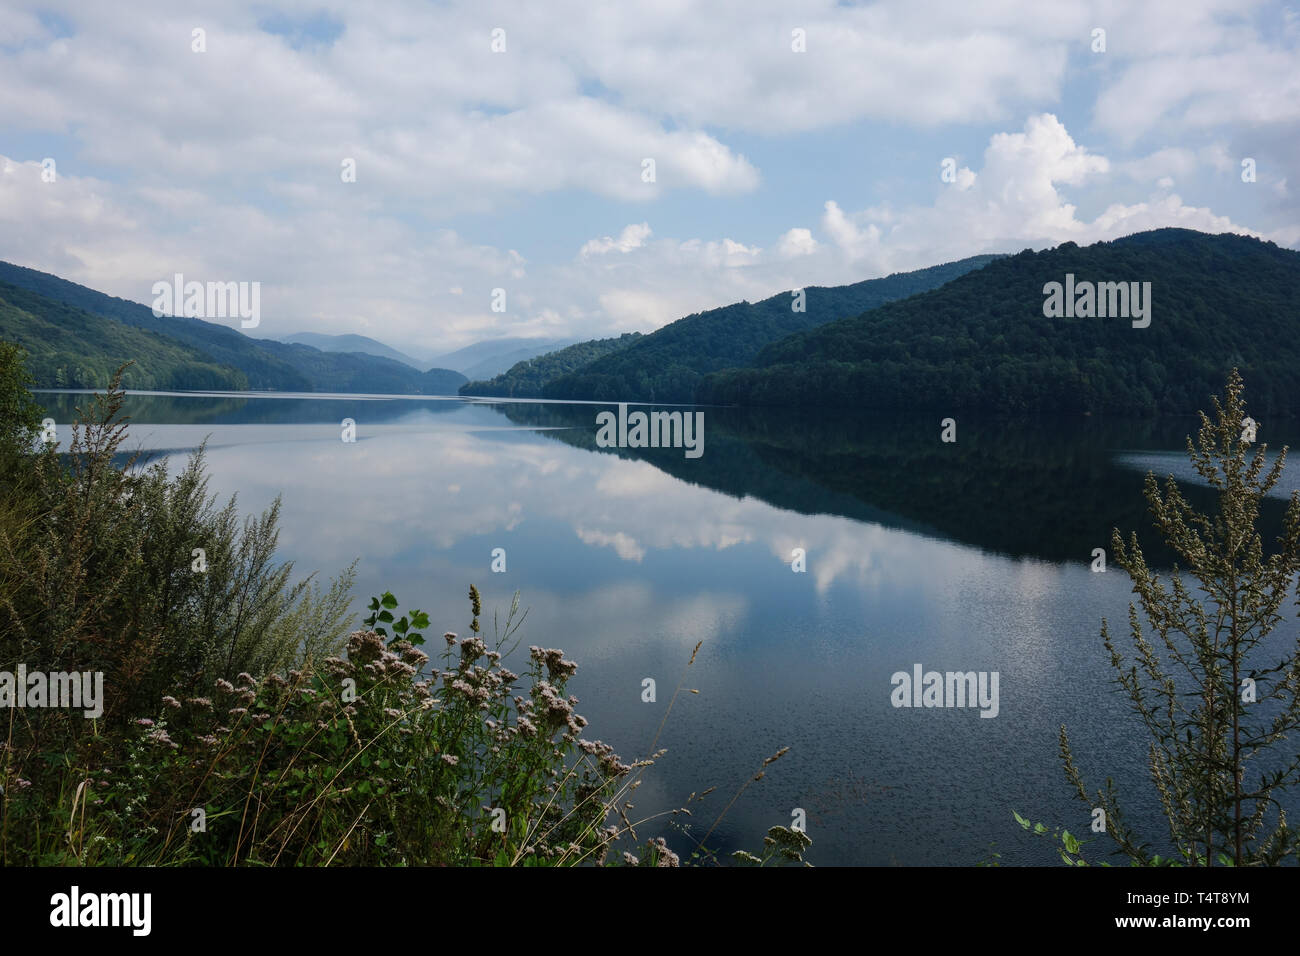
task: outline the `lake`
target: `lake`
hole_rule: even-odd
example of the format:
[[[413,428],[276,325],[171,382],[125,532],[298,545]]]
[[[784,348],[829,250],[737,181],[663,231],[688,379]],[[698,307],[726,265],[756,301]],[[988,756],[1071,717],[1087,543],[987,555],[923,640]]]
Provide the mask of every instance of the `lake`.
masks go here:
[[[512,669],[524,671],[528,644],[562,648],[580,667],[571,684],[593,737],[611,743],[625,760],[646,756],[697,642],[703,642],[658,740],[668,750],[633,796],[633,821],[682,805],[690,794],[718,787],[690,818],[701,836],[732,796],[782,746],[791,749],[738,799],[708,842],[716,849],[759,849],[766,829],[804,811],[814,865],[971,865],[998,851],[1004,864],[1058,863],[1047,841],[1022,833],[1011,811],[1086,835],[1090,817],[1063,777],[1057,730],[1067,724],[1080,767],[1093,790],[1114,776],[1131,816],[1155,842],[1166,833],[1146,771],[1146,738],[1116,690],[1098,631],[1104,616],[1126,652],[1129,580],[1119,567],[1093,572],[1093,548],[1110,548],[1110,529],[1150,531],[1142,489],[1145,470],[1177,474],[1199,508],[1213,501],[1192,479],[1183,448],[1195,419],[1012,421],[957,417],[956,443],[941,442],[940,416],[882,418],[825,412],[704,408],[704,454],[692,459],[679,448],[601,448],[595,418],[610,405],[366,396],[132,393],[128,448],[170,455],[173,469],[206,438],[211,490],[252,514],[283,495],[279,556],[328,578],[359,557],[356,607],[385,590],[431,615],[430,635],[468,630],[470,584],[483,592],[486,637],[517,591],[527,612]],[[894,707],[892,676],[927,670],[997,673],[997,709]],[[81,393],[40,393],[64,440]],[[638,829],[641,836],[663,835],[683,857],[693,845],[663,817]],[[1296,424],[1264,425],[1258,439],[1276,447],[1297,437]],[[1284,501],[1268,501],[1263,523],[1276,529]],[[341,441],[343,418],[355,420],[355,442]],[[655,701],[642,700],[645,678],[656,681]],[[505,571],[492,571],[494,549],[504,549]],[[806,572],[792,571],[795,549],[803,549]],[[1276,633],[1279,648],[1297,634],[1290,625]],[[1294,467],[1285,490],[1300,486],[1300,467]]]

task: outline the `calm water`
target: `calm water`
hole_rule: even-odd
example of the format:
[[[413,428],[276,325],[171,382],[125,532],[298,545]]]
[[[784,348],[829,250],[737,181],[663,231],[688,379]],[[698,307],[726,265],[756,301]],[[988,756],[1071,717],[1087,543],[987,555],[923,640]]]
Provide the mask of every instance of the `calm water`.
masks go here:
[[[614,745],[625,760],[645,755],[696,641],[704,643],[679,695],[659,744],[669,749],[634,796],[633,820],[679,804],[692,792],[719,788],[692,818],[706,830],[727,800],[782,745],[791,751],[745,791],[709,842],[724,849],[760,847],[765,830],[805,810],[814,864],[972,864],[996,847],[1005,863],[1053,863],[1048,845],[1021,833],[1011,811],[1087,833],[1088,810],[1072,797],[1057,757],[1058,727],[1067,724],[1084,775],[1094,789],[1113,775],[1154,840],[1163,833],[1145,774],[1145,742],[1113,686],[1098,627],[1107,616],[1125,648],[1129,580],[1118,568],[1092,573],[1092,549],[1109,546],[1110,528],[1144,531],[1150,526],[1141,492],[1146,469],[1191,479],[1182,450],[1194,420],[1037,422],[959,420],[957,444],[940,443],[938,416],[908,420],[705,409],[705,454],[596,448],[595,415],[605,406],[422,399],[131,395],[129,447],[168,453],[175,467],[206,437],[212,490],[251,513],[283,495],[280,557],[328,577],[360,557],[356,606],[385,589],[431,614],[431,632],[466,631],[470,583],[482,590],[487,630],[517,589],[528,612],[519,657],[530,643],[562,648],[581,665],[571,686],[594,735]],[[891,675],[920,663],[926,670],[999,672],[999,713],[985,720],[976,709],[893,708]],[[40,395],[61,427],[85,395]],[[692,844],[672,829],[648,825],[641,835],[664,834],[683,855]],[[1278,446],[1296,435],[1273,433],[1265,422],[1259,439]],[[339,440],[344,417],[356,420],[356,443]],[[641,701],[646,676],[657,681],[657,702]],[[790,569],[795,547],[806,550],[807,572]],[[495,548],[506,549],[506,572],[490,571]],[[1206,507],[1204,491],[1186,487],[1196,504]],[[1282,502],[1263,516],[1276,526]]]

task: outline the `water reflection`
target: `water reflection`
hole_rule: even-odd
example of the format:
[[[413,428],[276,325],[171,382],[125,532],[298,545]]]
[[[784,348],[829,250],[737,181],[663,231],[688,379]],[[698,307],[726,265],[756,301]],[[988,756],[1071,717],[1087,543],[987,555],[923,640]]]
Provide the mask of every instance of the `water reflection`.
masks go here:
[[[637,814],[653,815],[713,785],[719,790],[692,818],[704,828],[769,755],[787,744],[792,750],[738,801],[711,840],[716,849],[756,848],[767,828],[806,810],[815,864],[970,864],[996,842],[1005,862],[1053,863],[1046,846],[1019,833],[1011,809],[1085,831],[1087,812],[1070,797],[1056,754],[1056,728],[1070,725],[1086,776],[1139,784],[1128,813],[1154,821],[1156,803],[1142,783],[1146,749],[1113,689],[1098,635],[1100,617],[1123,622],[1130,590],[1123,574],[1089,572],[1091,549],[1108,543],[1110,528],[1146,529],[1141,474],[1124,455],[1165,462],[1194,422],[1044,424],[961,421],[956,445],[940,443],[938,421],[841,419],[708,409],[704,457],[687,460],[680,450],[596,449],[594,405],[468,403],[451,400],[130,396],[130,443],[147,451],[188,450],[208,437],[212,491],[236,495],[247,513],[283,494],[281,553],[304,571],[334,573],[359,556],[358,603],[385,589],[430,612],[437,626],[460,631],[468,621],[467,585],[481,587],[489,620],[519,590],[529,610],[523,643],[562,647],[582,665],[572,685],[595,732],[628,758],[645,755],[696,641],[705,642],[676,704],[659,744],[670,749],[635,797]],[[999,671],[1002,703],[996,720],[969,710],[898,710],[889,705],[890,675],[919,663],[928,669]],[[44,395],[52,416],[66,423],[74,397]],[[681,853],[690,846],[661,818],[643,831],[668,836]],[[340,421],[357,421],[357,442],[340,442]],[[640,699],[645,676],[659,684],[655,704]],[[494,548],[506,550],[506,573],[489,571]],[[807,552],[807,573],[791,571],[794,548]]]

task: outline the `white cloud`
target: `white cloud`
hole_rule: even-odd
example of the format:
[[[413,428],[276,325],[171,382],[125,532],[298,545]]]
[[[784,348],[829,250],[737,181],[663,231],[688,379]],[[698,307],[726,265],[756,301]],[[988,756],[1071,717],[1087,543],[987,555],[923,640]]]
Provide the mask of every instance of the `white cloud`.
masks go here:
[[[580,248],[579,257],[584,258],[594,255],[602,255],[611,251],[616,251],[625,254],[643,246],[646,239],[652,234],[648,222],[637,224],[628,224],[617,239],[607,236],[601,239],[591,239]]]
[[[784,258],[794,258],[810,255],[816,252],[819,245],[808,228],[792,228],[781,236],[777,246],[777,253]]]
[[[1145,202],[1110,204],[1092,220],[1080,218],[1076,205],[1060,192],[1060,186],[1082,186],[1108,180],[1113,170],[1107,158],[1077,144],[1054,114],[1030,116],[1022,132],[993,134],[983,157],[983,165],[967,189],[942,184],[933,205],[890,210],[885,227],[871,221],[876,210],[848,214],[834,201],[827,201],[823,225],[843,258],[877,274],[923,266],[988,251],[1014,251],[1027,245],[1040,247],[1070,240],[1084,244],[1163,226],[1179,226],[1211,232],[1251,231],[1206,208],[1186,205],[1178,195],[1157,195]],[[1123,167],[1128,176],[1145,179],[1152,171],[1194,161],[1182,153],[1170,151]]]
[[[574,530],[580,540],[589,545],[607,547],[612,547],[619,558],[625,561],[636,563],[640,563],[646,554],[646,549],[637,543],[635,539],[622,532],[609,533],[596,530],[585,529],[579,525]]]

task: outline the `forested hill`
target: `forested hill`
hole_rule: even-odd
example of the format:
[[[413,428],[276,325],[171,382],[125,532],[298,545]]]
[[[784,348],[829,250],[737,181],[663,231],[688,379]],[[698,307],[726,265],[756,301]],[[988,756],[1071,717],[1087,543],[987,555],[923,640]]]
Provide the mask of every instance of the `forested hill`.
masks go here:
[[[326,353],[308,346],[251,338],[232,328],[195,318],[154,316],[150,307],[124,299],[112,297],[46,273],[0,262],[0,281],[106,321],[140,330],[160,346],[188,346],[197,364],[236,370],[246,379],[246,388],[288,391],[363,392],[401,394],[453,394],[466,377],[448,369],[431,369],[423,373],[391,359],[357,353]],[[65,366],[96,370],[104,357],[96,340],[87,340],[78,348],[76,336],[64,340]],[[195,367],[195,381],[211,377],[208,369]],[[138,373],[154,378],[155,372],[141,363]],[[102,333],[118,341],[122,333],[108,328]],[[95,382],[87,387],[102,387],[106,382]],[[153,354],[142,349],[141,359]],[[192,385],[182,387],[203,388],[212,386]],[[167,372],[174,380],[176,371]]]
[[[159,390],[239,390],[249,387],[245,374],[233,368],[217,364],[197,350],[178,341],[93,315],[83,310],[0,281],[0,340],[21,345],[27,353],[26,366],[38,387],[69,388],[102,388],[108,384],[116,370],[128,362],[133,363],[123,375],[124,388]]]
[[[795,311],[796,296],[787,291],[756,303],[743,302],[684,317],[625,347],[542,386],[542,396],[549,398],[632,401],[691,402],[697,386],[708,372],[748,364],[762,347],[792,333],[811,328],[937,287],[993,261],[997,256],[981,255],[942,265],[838,287],[810,287],[804,290],[803,311]]]
[[[709,377],[697,391],[697,400],[708,403],[758,405],[832,405],[870,409],[988,410],[1001,413],[1043,411],[1194,412],[1221,390],[1229,368],[1240,367],[1254,414],[1300,412],[1300,253],[1249,237],[1164,228],[1082,248],[1070,242],[1044,252],[1027,251],[999,260],[932,291],[788,337],[761,350],[750,368],[723,371]],[[1142,329],[1125,317],[1046,317],[1047,283],[1064,283],[1073,274],[1077,296],[1083,296],[1083,283],[1124,282],[1150,283],[1150,322]]]
[[[528,398],[542,397],[542,389],[545,384],[609,354],[627,348],[643,337],[640,333],[625,333],[618,337],[580,342],[567,347],[516,363],[509,370],[486,381],[472,381],[460,387],[460,394],[465,395]]]

